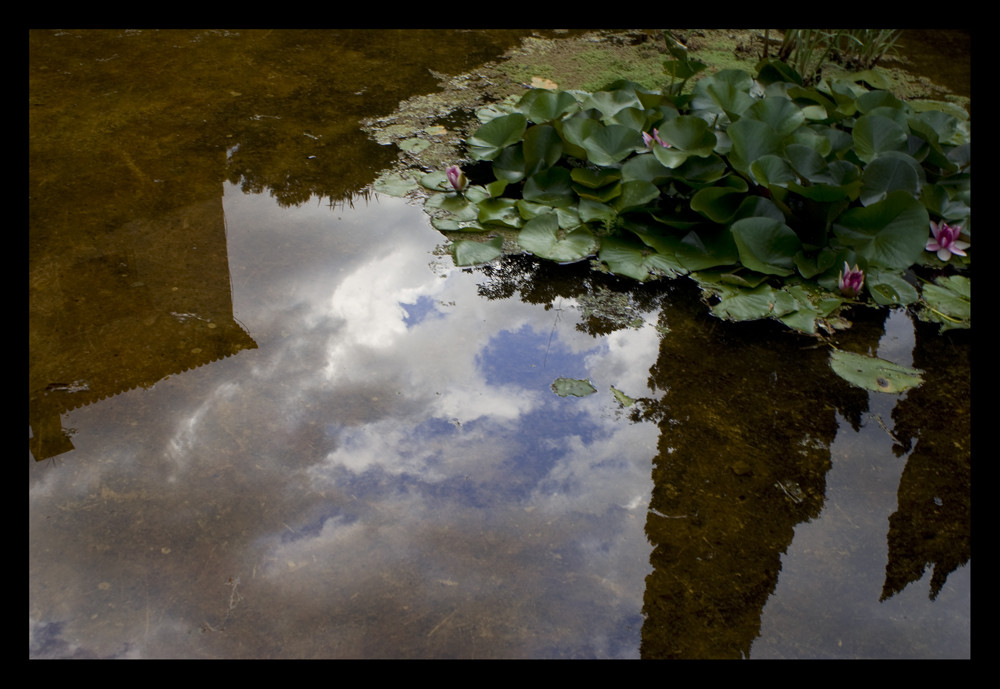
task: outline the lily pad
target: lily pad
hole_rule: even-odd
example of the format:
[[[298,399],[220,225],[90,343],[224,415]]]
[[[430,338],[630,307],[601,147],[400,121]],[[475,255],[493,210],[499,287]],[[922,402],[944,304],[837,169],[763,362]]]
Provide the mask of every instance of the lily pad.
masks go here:
[[[921,385],[923,370],[905,367],[879,358],[834,349],[830,356],[830,364],[833,370],[846,381],[858,387],[878,392],[897,393]]]
[[[559,262],[570,262],[581,260],[597,251],[598,243],[592,232],[582,225],[568,233],[560,228],[558,218],[554,212],[534,217],[525,224],[518,237],[519,245],[527,251],[540,257]]]
[[[942,331],[955,328],[971,328],[971,295],[970,282],[967,277],[957,275],[937,278],[934,284],[924,285],[923,294],[924,307],[919,314],[922,320],[940,323]]]
[[[484,264],[493,260],[502,254],[503,237],[497,236],[485,242],[481,242],[473,240],[460,240],[453,243],[451,249],[456,265],[461,267]]]
[[[613,386],[611,386],[610,390],[617,401],[624,407],[629,407],[635,403],[635,398],[630,397]]]
[[[417,181],[410,178],[399,173],[391,173],[381,177],[374,182],[373,187],[376,192],[389,196],[402,198],[421,186]]]
[[[561,397],[573,396],[578,397],[583,397],[597,392],[596,388],[586,379],[574,379],[562,377],[555,380],[551,386],[552,390]]]

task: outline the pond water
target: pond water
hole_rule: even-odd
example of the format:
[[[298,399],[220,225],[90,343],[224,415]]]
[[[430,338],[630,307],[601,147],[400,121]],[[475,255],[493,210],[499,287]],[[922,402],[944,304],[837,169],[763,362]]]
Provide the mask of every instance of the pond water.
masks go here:
[[[397,156],[361,131],[359,119],[393,111],[402,99],[439,88],[438,76],[468,71],[513,47],[524,32],[36,31],[30,33],[29,432],[29,657],[38,658],[962,658],[970,656],[970,373],[968,332],[940,333],[903,312],[861,312],[837,345],[925,370],[924,385],[899,395],[863,392],[831,373],[825,347],[771,323],[731,324],[712,318],[687,281],[638,286],[578,265],[554,266],[520,255],[484,268],[457,270],[421,207],[371,192],[371,183]],[[582,397],[555,394],[558,378],[587,379],[598,392]]]

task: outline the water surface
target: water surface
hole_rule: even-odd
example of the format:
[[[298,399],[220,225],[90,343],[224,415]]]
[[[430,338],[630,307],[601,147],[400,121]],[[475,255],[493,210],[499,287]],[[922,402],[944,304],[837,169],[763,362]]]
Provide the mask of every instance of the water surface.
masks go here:
[[[31,33],[30,96],[29,655],[33,657],[338,658],[571,658],[965,657],[969,656],[969,344],[963,332],[942,336],[902,312],[862,314],[838,345],[925,369],[927,384],[900,397],[861,392],[831,374],[824,347],[771,324],[727,324],[712,318],[686,283],[640,287],[578,266],[554,266],[517,256],[481,270],[456,270],[421,208],[370,192],[368,186],[396,155],[361,132],[359,119],[391,111],[401,99],[438,88],[437,75],[470,70],[514,44],[512,32],[43,32]],[[560,398],[550,386],[559,377],[590,379],[597,394]],[[637,401],[624,407],[612,386]]]

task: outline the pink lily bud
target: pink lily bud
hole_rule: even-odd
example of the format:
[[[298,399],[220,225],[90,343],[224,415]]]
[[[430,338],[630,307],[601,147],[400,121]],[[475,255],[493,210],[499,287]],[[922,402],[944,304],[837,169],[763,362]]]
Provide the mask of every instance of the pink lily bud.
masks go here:
[[[853,298],[857,296],[860,292],[864,282],[864,272],[856,264],[852,269],[845,261],[843,270],[840,273],[838,279],[838,286],[842,294],[848,297]]]
[[[661,139],[658,134],[658,129],[654,129],[651,136],[648,132],[642,132],[642,137],[645,144],[648,148],[652,148],[654,142],[659,145],[669,149],[670,144]]]
[[[456,165],[453,165],[447,168],[446,173],[447,179],[455,190],[460,193],[463,192],[468,185],[468,180],[460,168]]]

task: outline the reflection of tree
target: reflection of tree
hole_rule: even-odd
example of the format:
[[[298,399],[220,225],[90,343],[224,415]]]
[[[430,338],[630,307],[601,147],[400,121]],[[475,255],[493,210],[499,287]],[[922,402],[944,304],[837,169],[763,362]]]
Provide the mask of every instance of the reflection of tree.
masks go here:
[[[651,658],[734,658],[747,656],[759,632],[762,609],[777,584],[782,555],[793,540],[795,525],[818,516],[823,505],[831,444],[838,431],[838,414],[857,432],[866,419],[870,393],[847,384],[833,373],[828,362],[829,349],[771,322],[730,324],[711,317],[692,285],[683,280],[640,285],[592,271],[587,263],[561,266],[520,254],[474,269],[484,277],[479,292],[491,300],[514,297],[551,307],[557,300],[611,289],[647,312],[660,308],[661,345],[659,358],[650,370],[650,390],[663,392],[662,399],[644,398],[633,408],[631,419],[657,422],[662,430],[657,455],[653,460],[654,487],[647,526],[653,571],[647,579],[642,655]],[[935,565],[931,597],[937,594],[948,573],[969,559],[969,459],[968,348],[961,333],[940,336],[933,327],[919,330],[913,365],[926,371],[925,383],[903,397],[893,412],[897,437],[917,439],[899,487],[899,511],[891,518],[885,598],[921,576],[927,563]],[[859,309],[852,313],[853,327],[837,335],[837,347],[860,353],[875,353],[885,332],[885,311]],[[625,326],[593,317],[580,324],[595,337]],[[896,446],[899,455],[911,448]]]
[[[927,566],[933,566],[930,595],[933,600],[937,596],[950,573],[969,561],[971,554],[970,532],[971,434],[970,369],[968,331],[936,333],[936,327],[921,323],[914,352],[914,366],[925,370],[924,385],[910,391],[892,412],[895,434],[903,441],[898,453],[910,452],[911,438],[916,438],[900,481],[897,510],[890,518],[888,539],[889,555],[882,598],[888,598],[922,577]]]
[[[674,301],[665,313],[669,332],[662,339],[659,359],[651,371],[651,387],[665,391],[662,400],[651,405],[646,414],[659,418],[661,437],[653,468],[654,486],[646,532],[654,547],[645,598],[642,656],[648,658],[745,658],[759,632],[762,608],[776,585],[782,554],[791,542],[795,525],[818,515],[824,499],[825,477],[830,465],[829,446],[838,429],[833,405],[815,391],[842,388],[826,364],[826,349],[803,349],[803,341],[766,322],[735,326],[714,320],[696,300]]]
[[[605,295],[604,302],[617,298],[633,314],[637,315],[655,310],[674,284],[662,281],[646,284],[592,270],[590,264],[584,261],[568,265],[560,265],[525,254],[514,254],[475,269],[486,279],[477,286],[479,294],[491,300],[509,298],[518,293],[525,303],[544,304],[547,310],[559,298],[577,298],[584,296]],[[595,337],[607,334],[624,327],[622,313],[614,313],[612,307],[588,313],[577,328]]]

